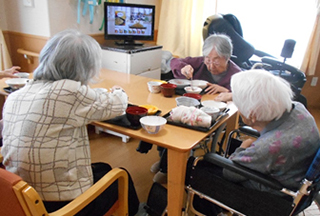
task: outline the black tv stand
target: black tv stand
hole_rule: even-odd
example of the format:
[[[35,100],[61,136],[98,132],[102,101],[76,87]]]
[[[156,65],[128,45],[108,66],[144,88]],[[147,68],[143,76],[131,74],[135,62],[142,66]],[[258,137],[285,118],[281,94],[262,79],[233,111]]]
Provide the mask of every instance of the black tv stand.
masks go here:
[[[144,44],[144,43],[133,41],[135,40],[125,40],[121,41],[115,41],[115,44],[119,46],[133,46],[131,47],[138,46],[143,46]]]

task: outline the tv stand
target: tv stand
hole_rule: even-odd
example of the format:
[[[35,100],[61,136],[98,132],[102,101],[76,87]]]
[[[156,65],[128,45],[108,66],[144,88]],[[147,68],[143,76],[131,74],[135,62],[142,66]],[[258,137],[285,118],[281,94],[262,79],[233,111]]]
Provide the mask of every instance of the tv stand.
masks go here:
[[[115,44],[119,46],[133,46],[131,47],[138,46],[143,46],[144,44],[140,42],[137,42],[133,40],[125,40],[121,41],[115,41]]]

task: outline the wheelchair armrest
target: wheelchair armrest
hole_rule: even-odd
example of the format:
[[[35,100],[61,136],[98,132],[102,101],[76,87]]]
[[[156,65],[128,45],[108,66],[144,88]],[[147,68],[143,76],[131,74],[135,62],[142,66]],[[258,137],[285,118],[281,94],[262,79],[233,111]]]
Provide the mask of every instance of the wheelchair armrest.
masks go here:
[[[220,167],[227,169],[243,176],[248,179],[255,181],[273,189],[278,190],[280,190],[284,188],[278,181],[268,176],[258,172],[245,167],[236,163],[235,163],[231,160],[223,157],[215,153],[208,153],[204,155],[204,160]]]
[[[259,57],[265,57],[266,56],[276,58],[274,57],[273,56],[269,54],[259,50],[255,50],[254,52],[254,56],[255,55]]]
[[[250,136],[256,137],[260,137],[260,132],[256,130],[249,126],[242,126],[238,128],[239,131]]]

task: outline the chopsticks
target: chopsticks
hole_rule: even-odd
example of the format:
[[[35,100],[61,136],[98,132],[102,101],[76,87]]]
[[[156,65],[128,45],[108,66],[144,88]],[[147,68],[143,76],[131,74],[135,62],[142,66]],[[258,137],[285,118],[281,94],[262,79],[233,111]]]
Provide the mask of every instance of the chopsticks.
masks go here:
[[[228,108],[224,110],[221,114],[221,116],[220,114],[216,120],[215,118],[215,122],[218,122],[221,118],[225,116],[230,109]]]

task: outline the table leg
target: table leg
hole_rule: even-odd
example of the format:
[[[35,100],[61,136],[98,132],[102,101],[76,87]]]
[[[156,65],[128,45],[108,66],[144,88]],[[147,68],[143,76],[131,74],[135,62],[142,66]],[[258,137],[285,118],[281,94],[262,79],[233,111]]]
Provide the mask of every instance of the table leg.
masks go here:
[[[223,145],[223,149],[226,150],[226,146],[228,137],[231,131],[232,131],[238,128],[239,126],[239,112],[237,112],[237,113],[231,116],[226,122],[226,132],[225,130],[226,135],[226,139],[224,141]]]
[[[2,119],[2,110],[5,102],[6,96],[2,95],[0,95],[0,119]]]
[[[189,152],[178,152],[171,149],[168,149],[168,185],[167,183],[168,189],[168,207],[167,205],[168,216],[180,216],[182,213],[184,194],[185,180],[187,160],[189,155]]]

